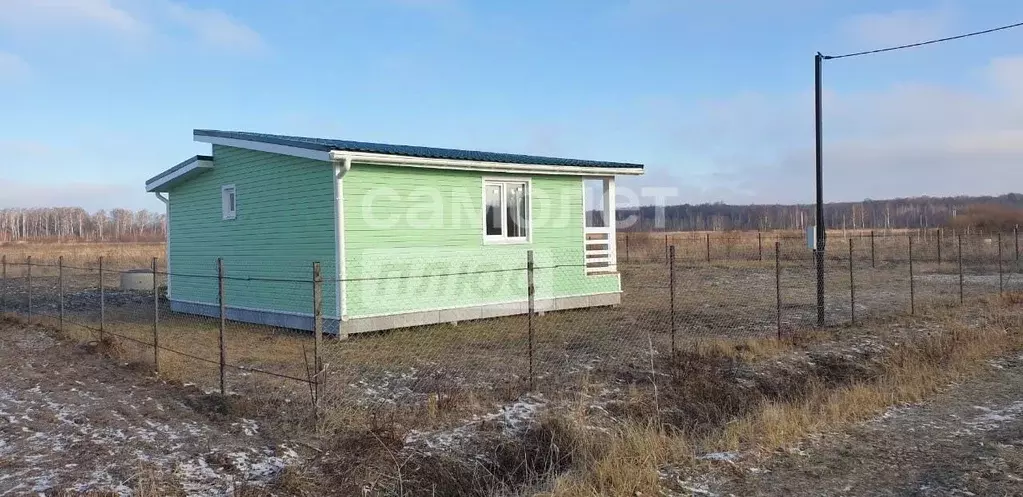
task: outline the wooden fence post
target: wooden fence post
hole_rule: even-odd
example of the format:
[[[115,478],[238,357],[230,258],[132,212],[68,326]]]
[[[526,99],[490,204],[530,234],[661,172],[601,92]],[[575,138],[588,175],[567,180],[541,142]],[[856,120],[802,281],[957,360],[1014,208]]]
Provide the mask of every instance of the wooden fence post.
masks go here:
[[[0,265],[2,265],[2,293],[0,293],[0,313],[5,313],[7,310],[6,300],[8,283],[7,280],[7,266],[6,255],[2,255],[4,256],[0,256]]]
[[[58,256],[58,286],[59,308],[59,322],[58,328],[60,332],[64,332],[64,279],[63,270],[64,266],[63,261],[63,256]]]
[[[629,239],[629,234],[625,232],[625,262],[628,263],[630,262]]]
[[[158,324],[159,320],[159,297],[158,290],[157,267],[157,258],[153,256],[151,263],[153,282],[152,286],[153,294],[153,336],[154,358],[154,370],[159,374],[159,351],[160,347],[159,342]]]
[[[850,304],[851,302],[850,310],[851,322],[854,326],[856,322],[855,309],[855,295],[854,274],[853,251],[853,238],[848,238],[849,265],[850,287]]]
[[[669,248],[669,265],[670,319],[670,332],[671,342],[672,362],[676,357],[676,324],[675,301],[675,258],[676,256],[674,244]]]
[[[913,239],[912,235],[908,235],[909,266],[910,288],[911,311],[911,315],[915,315],[915,289],[913,265]]]
[[[32,324],[32,283],[31,279],[32,257],[27,255],[26,260],[26,274],[27,296],[27,308],[28,306],[27,314],[28,324]]]
[[[1004,292],[1003,279],[1003,261],[1002,234],[1000,231],[998,234],[998,263],[999,285],[999,293],[1001,296]]]
[[[963,264],[962,241],[962,237],[961,233],[957,235],[958,251],[958,258],[959,280],[959,290],[960,304],[964,304],[964,291],[963,286],[964,281],[963,272]]]
[[[100,301],[99,337],[101,343],[104,340],[105,324],[105,297],[104,274],[104,257],[100,255],[98,262],[99,289]]]
[[[871,264],[871,268],[876,268],[875,249],[875,233],[872,229],[870,232],[870,242]]]
[[[535,311],[535,296],[534,273],[534,255],[532,250],[527,250],[527,301],[528,305],[527,312],[528,346],[528,373],[529,391],[535,390],[534,369],[534,327],[533,318]]]
[[[710,242],[710,233],[706,233],[706,259],[708,263],[711,261]]]
[[[320,262],[313,262],[313,316],[314,338],[314,383],[313,387],[314,393],[313,399],[314,405],[314,415],[318,420],[321,395],[321,380],[322,368],[321,363],[322,323],[322,280],[320,266]]]
[[[218,257],[217,262],[218,284],[218,297],[220,321],[219,324],[219,380],[221,396],[226,395],[225,375],[226,361],[226,343],[225,339],[226,319],[226,310],[225,289],[223,259]]]
[[[775,260],[776,292],[776,308],[777,330],[778,340],[782,339],[781,301],[780,280],[780,241],[775,241]]]
[[[1019,261],[1020,257],[1019,242],[1019,227],[1015,225],[1014,229],[1015,249],[1015,261]]]
[[[762,232],[758,231],[758,260],[763,262]]]

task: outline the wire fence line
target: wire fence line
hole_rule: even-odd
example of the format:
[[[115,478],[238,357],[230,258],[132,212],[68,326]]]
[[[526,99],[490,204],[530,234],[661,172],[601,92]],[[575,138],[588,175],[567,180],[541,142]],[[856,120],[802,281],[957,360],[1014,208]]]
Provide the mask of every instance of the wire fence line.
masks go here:
[[[563,275],[584,271],[585,264],[539,262],[530,250],[523,261],[507,261],[506,267],[412,275],[346,278],[327,277],[315,261],[303,270],[309,277],[280,277],[268,269],[247,267],[249,276],[232,276],[229,262],[215,258],[207,274],[168,271],[163,261],[154,258],[148,267],[126,267],[111,259],[65,266],[63,258],[12,260],[0,254],[0,311],[6,316],[55,327],[86,344],[213,393],[247,395],[275,394],[289,402],[309,404],[311,413],[342,406],[371,410],[405,408],[469,394],[478,400],[510,400],[526,392],[552,393],[569,391],[587,379],[602,378],[609,384],[626,384],[643,369],[651,354],[670,357],[686,340],[784,338],[816,326],[817,306],[814,261],[803,239],[776,239],[763,246],[763,236],[745,235],[758,243],[755,259],[745,254],[734,259],[694,257],[681,237],[668,245],[667,264],[630,255],[626,263],[624,238],[619,237],[621,304],[554,311],[550,295],[577,296],[592,290],[590,276],[573,279]],[[958,306],[998,293],[1023,291],[1015,233],[926,237],[920,235],[832,237],[825,265],[825,325],[846,327],[893,315],[922,313],[935,306]],[[325,303],[340,283],[377,280],[393,282],[408,295],[423,292],[422,280],[470,275],[481,285],[506,276],[520,313],[487,319],[481,315],[444,323],[346,335],[345,322],[332,329],[326,324],[338,315]],[[313,319],[312,333],[228,320],[229,309],[242,306],[239,290],[258,281],[269,285],[282,301],[295,302]],[[172,311],[166,293],[168,278],[173,287],[176,278],[199,278],[216,288],[215,312],[206,316]]]

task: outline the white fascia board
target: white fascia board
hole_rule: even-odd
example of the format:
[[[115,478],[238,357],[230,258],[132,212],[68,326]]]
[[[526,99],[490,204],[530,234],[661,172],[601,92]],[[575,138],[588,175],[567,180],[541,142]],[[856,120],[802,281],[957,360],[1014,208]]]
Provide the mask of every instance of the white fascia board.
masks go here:
[[[206,169],[213,168],[213,161],[200,159],[195,159],[182,167],[165,176],[158,177],[146,183],[146,192],[154,192],[168,183],[176,179],[197,169]]]
[[[427,158],[395,155],[349,152],[336,150],[329,153],[331,160],[340,160],[345,157],[350,157],[352,162],[410,167],[433,168],[504,173],[525,173],[536,174],[586,176],[632,175],[643,175],[643,168],[628,168],[563,166],[511,163]]]
[[[194,141],[199,142],[266,152],[299,157],[323,161],[330,161],[329,151],[323,151],[310,150],[304,148],[273,144],[256,141],[229,138],[205,136],[194,136]]]
[[[352,152],[339,150],[321,151],[249,140],[206,136],[195,136],[193,140],[200,142],[299,157],[323,161],[340,161],[347,157],[354,162],[411,167],[505,173],[519,173],[580,176],[643,175],[643,168],[582,167],[578,166],[560,166],[462,160],[427,158],[397,155]]]

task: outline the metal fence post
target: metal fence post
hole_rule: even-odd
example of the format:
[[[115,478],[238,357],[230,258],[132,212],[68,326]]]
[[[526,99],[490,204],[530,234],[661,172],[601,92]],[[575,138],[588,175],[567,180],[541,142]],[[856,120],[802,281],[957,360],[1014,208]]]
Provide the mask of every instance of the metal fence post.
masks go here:
[[[319,262],[313,262],[313,316],[314,338],[314,383],[313,387],[314,393],[313,399],[314,405],[314,415],[318,420],[321,394],[321,375],[322,371],[321,364],[322,320],[322,280]]]
[[[758,231],[758,260],[763,262],[762,232]]]
[[[58,286],[59,308],[59,323],[58,328],[60,332],[64,332],[64,293],[63,256],[58,256]]]
[[[910,288],[911,311],[911,315],[915,315],[915,292],[913,264],[913,239],[912,235],[908,235],[908,239],[909,245],[908,249],[909,253],[909,266]]]
[[[706,233],[706,259],[708,263],[711,261],[710,242],[710,233]]]
[[[870,242],[871,264],[871,268],[876,268],[875,249],[875,233],[872,229],[870,232]]]
[[[527,315],[528,349],[528,376],[529,390],[533,391],[535,386],[534,381],[534,328],[533,317],[535,310],[534,260],[534,255],[532,250],[527,250],[527,304],[528,302]]]
[[[998,263],[999,285],[999,294],[1002,295],[1004,291],[1003,280],[1003,261],[1002,234],[1000,231],[998,234]]]
[[[853,239],[849,237],[848,241],[849,249],[849,265],[850,287],[850,310],[851,322],[854,326],[856,322],[855,309],[855,295],[854,274],[853,251]]]
[[[963,286],[964,281],[963,272],[963,264],[962,241],[962,235],[957,233],[958,253],[959,284],[959,290],[960,304],[964,304],[964,291]]]
[[[775,260],[776,292],[776,308],[777,330],[778,340],[782,339],[781,301],[780,280],[780,242],[776,241],[775,244]]]
[[[100,306],[99,331],[99,339],[101,343],[104,340],[105,324],[105,296],[104,273],[104,257],[100,255],[98,262]]]
[[[28,324],[32,324],[32,283],[31,279],[32,257],[27,255],[26,260],[26,274],[27,296],[27,314]]]
[[[628,263],[630,262],[629,247],[629,234],[625,232],[625,262]]]
[[[153,282],[152,288],[153,292],[153,336],[154,358],[154,370],[159,374],[159,351],[160,347],[159,342],[158,324],[159,318],[159,297],[158,290],[157,267],[157,258],[153,256],[151,263]]]
[[[218,288],[218,298],[220,319],[219,326],[219,382],[221,395],[226,395],[225,377],[226,357],[226,343],[225,339],[226,319],[226,308],[225,293],[224,270],[222,257],[217,259]]]
[[[942,230],[939,228],[937,231],[937,260],[939,267],[942,262]]]
[[[665,261],[667,264],[668,260],[668,253],[669,239],[669,235],[665,234],[664,239],[664,245]]]
[[[675,301],[675,247],[673,244],[669,250],[669,265],[670,317],[670,331],[671,343],[672,361],[674,361],[676,356],[676,324]]]

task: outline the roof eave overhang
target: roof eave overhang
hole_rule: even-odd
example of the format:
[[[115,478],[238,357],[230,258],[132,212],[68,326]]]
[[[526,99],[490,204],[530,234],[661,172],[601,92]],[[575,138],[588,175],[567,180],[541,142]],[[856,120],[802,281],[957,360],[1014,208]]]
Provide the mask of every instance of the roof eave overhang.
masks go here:
[[[350,158],[352,163],[372,164],[411,167],[503,173],[522,173],[552,175],[595,176],[628,175],[642,175],[644,171],[642,167],[610,167],[547,165],[428,158],[385,154],[378,154],[337,150],[330,150],[328,146],[320,149],[290,146],[250,140],[195,134],[195,141],[217,145],[227,146],[280,154],[330,162],[342,161],[346,158]]]
[[[166,192],[174,185],[203,173],[213,168],[213,161],[211,157],[205,156],[196,156],[148,180],[145,185],[147,192]]]

